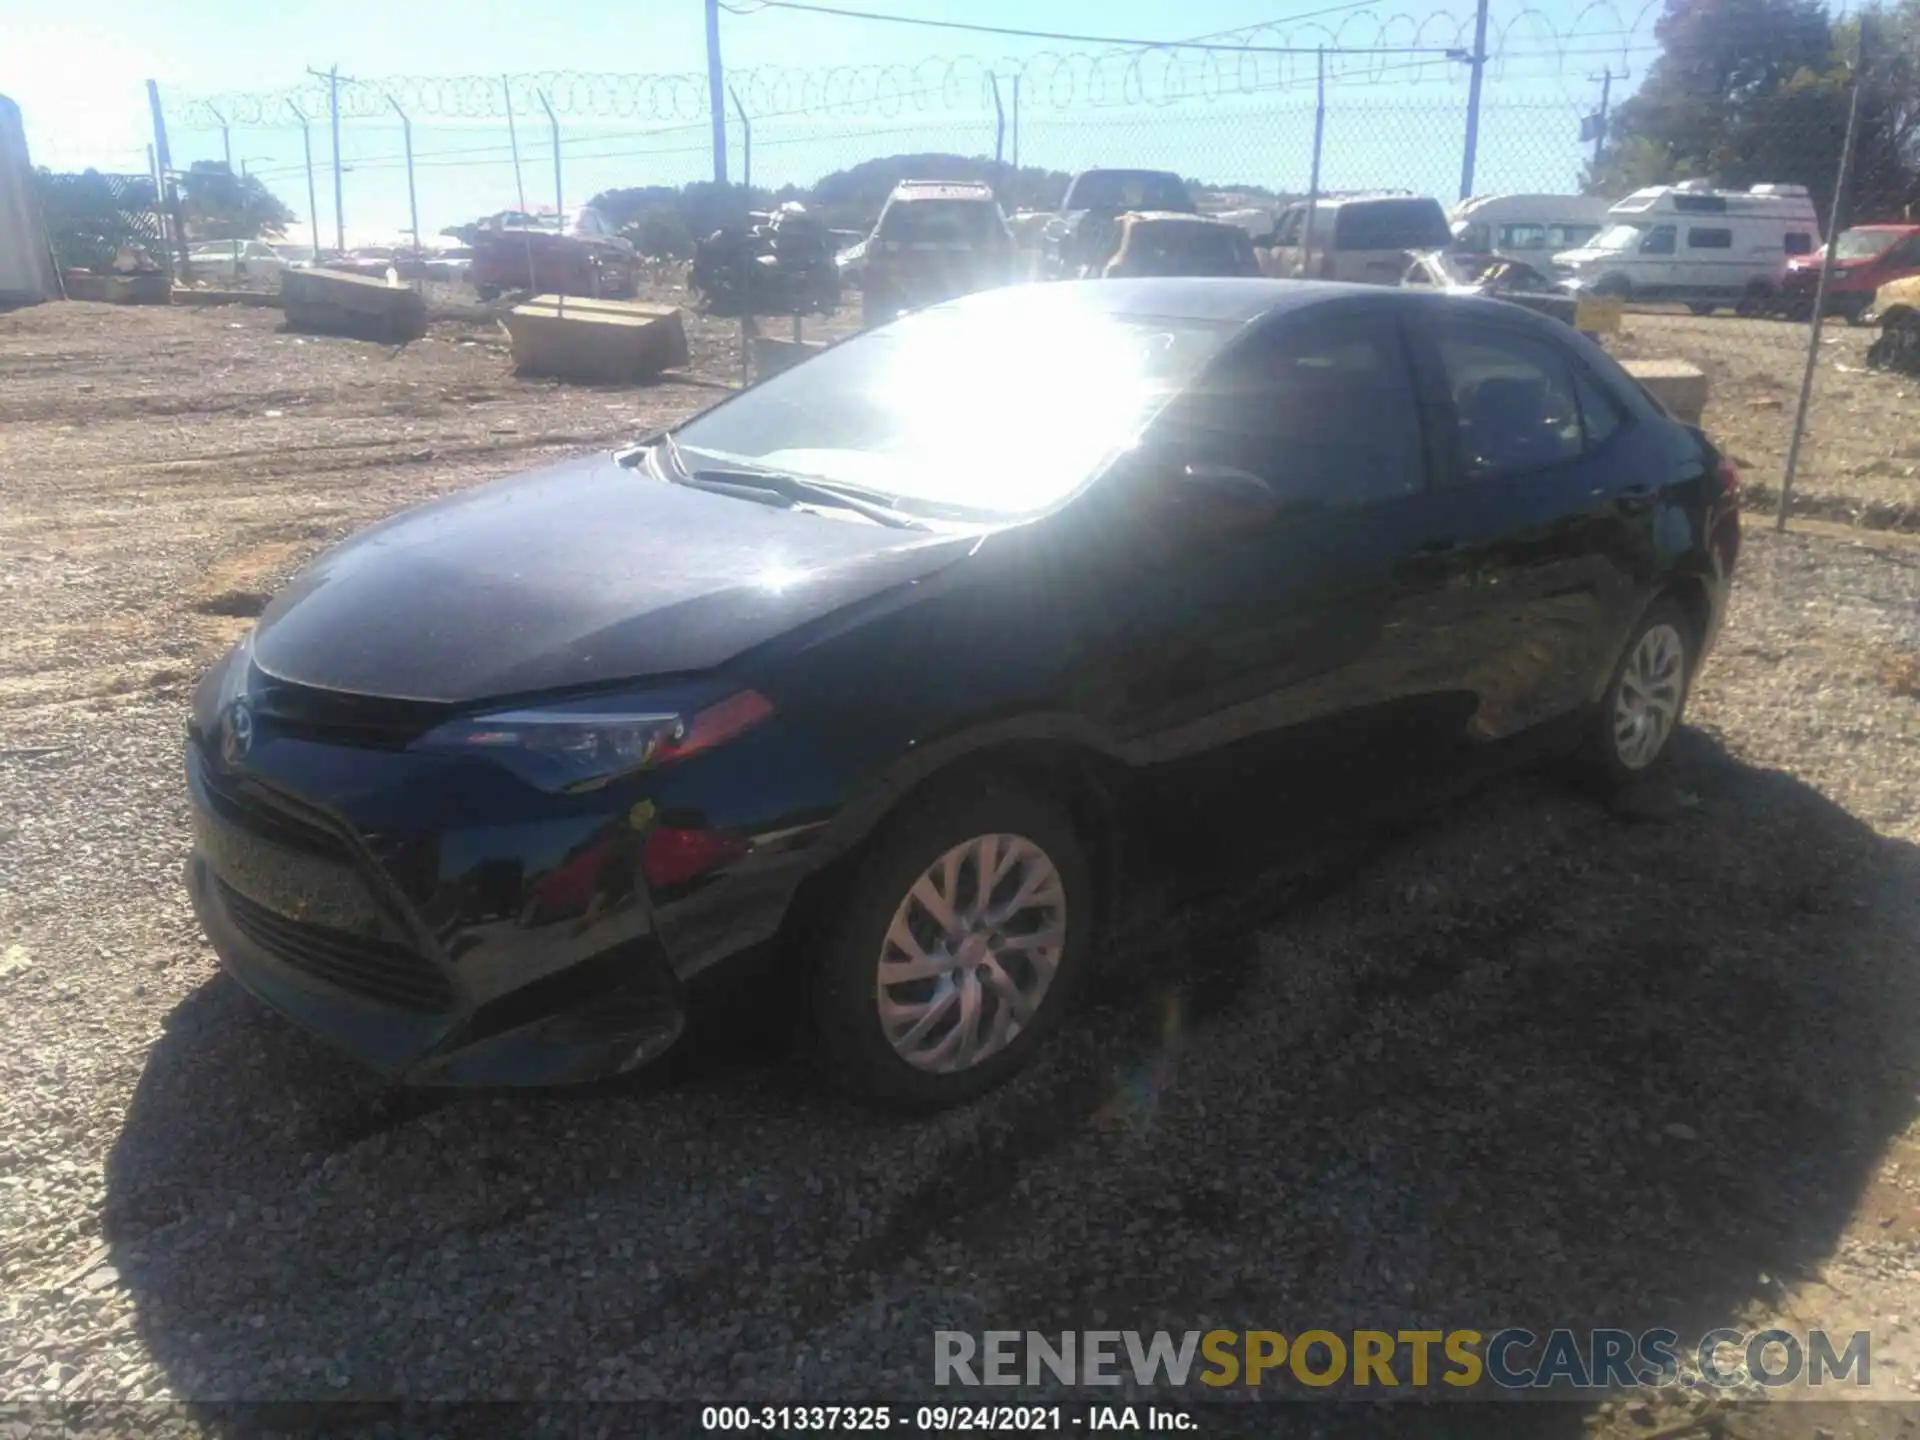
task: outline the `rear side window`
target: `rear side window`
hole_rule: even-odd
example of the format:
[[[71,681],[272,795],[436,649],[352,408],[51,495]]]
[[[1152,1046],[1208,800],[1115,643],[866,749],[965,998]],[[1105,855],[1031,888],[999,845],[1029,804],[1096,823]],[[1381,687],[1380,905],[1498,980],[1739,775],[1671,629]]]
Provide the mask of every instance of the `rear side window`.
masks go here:
[[[1452,242],[1451,230],[1437,201],[1427,198],[1355,201],[1339,207],[1335,213],[1333,249],[1340,251],[1424,250],[1445,248]]]
[[[1367,318],[1331,321],[1253,338],[1202,379],[1170,418],[1172,435],[1188,457],[1248,470],[1267,480],[1285,500],[1350,506],[1414,494],[1425,484],[1425,458],[1410,367],[1395,326],[1389,321]]]
[[[1784,237],[1784,252],[1790,256],[1807,255],[1813,253],[1815,248],[1812,235],[1805,232],[1787,232]]]
[[[1578,459],[1585,442],[1572,365],[1555,347],[1535,337],[1493,326],[1451,325],[1440,333],[1437,348],[1456,423],[1456,457],[1462,478],[1479,483],[1546,470]]]
[[[1293,209],[1283,215],[1275,231],[1274,242],[1275,247],[1287,247],[1296,246],[1300,243],[1305,217],[1305,210]]]
[[[1558,250],[1576,249],[1584,245],[1600,232],[1601,226],[1593,224],[1551,224],[1546,227],[1546,240],[1547,248]]]
[[[1731,229],[1722,227],[1689,227],[1687,241],[1689,249],[1731,249],[1733,241]]]
[[[1540,249],[1546,245],[1546,226],[1536,223],[1516,223],[1499,227],[1497,244],[1498,248],[1513,249]]]

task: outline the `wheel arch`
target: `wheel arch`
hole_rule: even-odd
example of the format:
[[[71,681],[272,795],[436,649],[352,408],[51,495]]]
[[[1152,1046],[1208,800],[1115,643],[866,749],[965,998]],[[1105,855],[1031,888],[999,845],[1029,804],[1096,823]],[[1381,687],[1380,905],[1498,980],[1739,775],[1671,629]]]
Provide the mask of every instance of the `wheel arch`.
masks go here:
[[[787,908],[782,934],[803,936],[816,933],[843,898],[875,841],[917,806],[932,802],[947,789],[975,789],[991,779],[1003,779],[1063,806],[1087,850],[1096,879],[1095,909],[1101,925],[1111,913],[1122,877],[1124,763],[1068,726],[1032,721],[1011,723],[936,743],[892,768],[846,805],[818,842],[819,859],[801,879]]]

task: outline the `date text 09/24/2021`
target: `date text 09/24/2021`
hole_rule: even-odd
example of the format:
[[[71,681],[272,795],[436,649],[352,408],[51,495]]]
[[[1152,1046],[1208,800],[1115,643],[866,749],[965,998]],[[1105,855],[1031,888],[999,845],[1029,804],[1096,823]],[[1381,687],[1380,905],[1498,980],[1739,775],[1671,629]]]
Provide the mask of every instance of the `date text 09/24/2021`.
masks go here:
[[[787,1433],[834,1431],[901,1431],[905,1433],[1066,1433],[1074,1430],[1184,1432],[1199,1428],[1193,1417],[1181,1409],[1147,1405],[936,1405],[849,1405],[705,1406],[700,1414],[703,1431]]]

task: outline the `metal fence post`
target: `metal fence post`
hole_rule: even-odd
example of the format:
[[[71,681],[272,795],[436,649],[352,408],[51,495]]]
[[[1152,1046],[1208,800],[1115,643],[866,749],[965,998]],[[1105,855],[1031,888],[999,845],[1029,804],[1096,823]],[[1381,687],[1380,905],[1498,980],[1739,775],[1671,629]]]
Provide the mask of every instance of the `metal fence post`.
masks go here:
[[[1793,486],[1810,405],[1822,333],[1825,304],[1834,267],[1842,211],[1850,183],[1866,57],[1866,20],[1863,16],[1851,78],[1848,115],[1822,265],[1817,284],[1806,359],[1791,438],[1780,487],[1774,527],[1777,533],[1785,530]]]
[[[744,191],[750,191],[752,183],[751,161],[752,157],[752,126],[751,121],[735,90],[729,85],[727,89],[728,96],[732,101],[743,130],[743,174],[742,187]]]
[[[1489,0],[1478,0],[1473,51],[1469,59],[1471,69],[1459,199],[1466,200],[1473,194],[1477,157],[1482,90],[1486,58],[1486,34],[1488,23]]]
[[[995,174],[999,189],[1005,188],[1005,172],[1004,165],[1007,119],[997,75],[990,72],[989,77],[996,116],[995,147],[994,154]]]
[[[555,192],[555,222],[557,232],[564,234],[564,216],[560,128],[546,92],[535,92],[538,99],[549,120],[552,138]],[[564,302],[567,288],[565,270],[562,265],[557,292],[557,313],[564,314]]]
[[[329,109],[332,149],[332,163],[336,220],[336,253],[344,253],[347,249],[344,238],[343,171],[340,138],[339,83],[341,78],[336,64],[327,72],[320,72],[309,67],[308,74],[328,81]]]
[[[1323,46],[1316,51],[1316,103],[1310,171],[1309,197],[1301,246],[1301,278],[1308,278],[1307,269],[1311,262],[1320,192],[1325,119],[1325,50]]]
[[[189,247],[171,160],[163,111],[157,83],[150,79],[146,83],[154,132],[154,142],[162,188],[156,197],[173,229],[173,236],[178,255],[176,278],[184,281],[191,278]]]
[[[314,262],[318,263],[321,251],[319,243],[317,194],[310,133],[310,119],[296,102],[288,100],[288,108],[299,121],[302,129],[304,158],[309,199],[309,226]]]
[[[398,104],[397,100],[389,94],[386,98],[389,104],[401,121],[403,129],[403,142],[405,157],[414,263],[417,271],[420,263],[420,243],[414,162],[410,119]]]

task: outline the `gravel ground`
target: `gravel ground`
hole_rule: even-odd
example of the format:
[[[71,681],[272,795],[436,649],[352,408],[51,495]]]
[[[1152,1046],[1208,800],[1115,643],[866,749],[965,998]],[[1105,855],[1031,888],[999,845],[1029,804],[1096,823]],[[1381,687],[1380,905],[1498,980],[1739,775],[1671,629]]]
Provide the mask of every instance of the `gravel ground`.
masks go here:
[[[179,884],[188,831],[176,750],[190,682],[266,594],[324,544],[397,507],[570,448],[605,443],[714,398],[695,384],[610,392],[515,381],[485,333],[447,325],[407,352],[281,335],[270,311],[135,311],[67,304],[0,318],[0,1329],[0,1400],[902,1398],[925,1394],[934,1328],[1471,1328],[1785,1323],[1874,1330],[1876,1395],[1920,1392],[1919,932],[1920,550],[1897,535],[1773,534],[1753,524],[1728,631],[1702,682],[1671,787],[1612,814],[1547,775],[1499,779],[1391,831],[1341,838],[1304,874],[1251,859],[1199,905],[1134,938],[1075,1025],[1032,1071],[975,1107],[914,1124],[867,1114],[826,1096],[770,1035],[717,1037],[671,1072],[587,1095],[441,1098],[387,1093],[220,979]],[[1533,1434],[1647,1434],[1687,1414],[1666,1400],[1644,1407],[1527,1406]],[[1705,1414],[1732,1436],[1814,1433],[1797,1405]],[[220,1411],[110,1410],[105,1432],[222,1429]],[[1824,1419],[1832,1434],[1894,1433],[1913,1408],[1887,1406]]]

